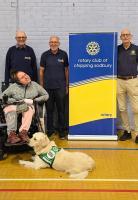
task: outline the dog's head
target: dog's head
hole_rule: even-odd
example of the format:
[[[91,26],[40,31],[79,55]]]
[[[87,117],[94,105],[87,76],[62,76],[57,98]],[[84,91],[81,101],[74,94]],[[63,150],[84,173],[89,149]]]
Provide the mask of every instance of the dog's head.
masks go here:
[[[39,151],[40,151],[47,146],[50,142],[50,141],[47,136],[47,135],[41,132],[36,132],[36,134],[35,132],[29,142],[29,146],[33,147],[36,153]]]

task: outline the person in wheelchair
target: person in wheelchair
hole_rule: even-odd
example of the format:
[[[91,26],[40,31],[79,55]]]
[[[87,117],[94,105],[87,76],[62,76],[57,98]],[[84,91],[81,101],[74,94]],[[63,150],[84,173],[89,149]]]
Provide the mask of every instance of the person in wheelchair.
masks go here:
[[[6,96],[6,100],[5,105],[3,110],[5,115],[5,118],[7,126],[7,132],[8,136],[7,139],[7,143],[12,144],[20,143],[24,143],[28,141],[29,140],[28,133],[32,120],[32,118],[35,112],[35,105],[34,107],[35,102],[41,103],[46,101],[50,97],[49,96],[46,90],[36,82],[32,81],[29,75],[22,71],[11,70],[11,77],[15,83],[12,84],[2,93],[2,97],[4,100]],[[20,112],[22,115],[21,125],[19,128],[19,134],[17,134],[17,117]]]

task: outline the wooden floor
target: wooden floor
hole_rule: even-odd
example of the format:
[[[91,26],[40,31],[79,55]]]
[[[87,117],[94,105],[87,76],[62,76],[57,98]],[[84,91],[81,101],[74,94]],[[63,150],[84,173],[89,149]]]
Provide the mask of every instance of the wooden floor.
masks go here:
[[[93,157],[96,162],[96,169],[92,172],[90,172],[88,177],[83,180],[77,180],[69,179],[67,174],[62,172],[58,172],[52,169],[43,169],[37,170],[24,168],[18,164],[18,160],[21,159],[29,160],[31,157],[31,151],[27,152],[13,153],[8,154],[8,158],[0,162],[0,200],[35,200],[39,199],[46,200],[44,199],[53,200],[80,200],[84,199],[91,200],[138,200],[138,144],[134,143],[133,139],[125,142],[115,141],[63,141],[59,140],[57,136],[55,136],[51,139],[54,139],[59,147],[63,147],[70,151],[79,151],[84,152],[88,154]]]

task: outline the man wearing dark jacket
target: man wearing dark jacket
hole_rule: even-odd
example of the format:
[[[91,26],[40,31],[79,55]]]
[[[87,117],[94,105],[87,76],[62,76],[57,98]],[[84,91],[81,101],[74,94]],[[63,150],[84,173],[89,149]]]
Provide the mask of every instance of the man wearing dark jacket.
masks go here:
[[[30,46],[26,45],[26,43],[27,37],[25,32],[21,31],[18,31],[17,30],[15,40],[16,38],[17,44],[14,46],[10,47],[8,51],[6,56],[5,71],[5,83],[8,85],[11,80],[10,74],[11,68],[13,71],[13,69],[22,71],[28,74],[30,77],[32,81],[36,81],[37,83],[37,71],[36,58],[35,54],[33,50]]]

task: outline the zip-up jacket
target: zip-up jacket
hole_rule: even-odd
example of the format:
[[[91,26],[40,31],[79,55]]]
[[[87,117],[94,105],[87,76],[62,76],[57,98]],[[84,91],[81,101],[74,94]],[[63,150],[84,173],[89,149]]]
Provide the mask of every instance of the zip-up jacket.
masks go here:
[[[11,104],[24,99],[31,99],[36,101],[37,102],[43,102],[48,101],[46,100],[50,97],[49,96],[46,90],[41,86],[37,83],[33,81],[32,81],[27,85],[23,85],[18,83],[14,83],[9,86],[2,94],[3,97],[5,93],[8,97],[8,103]]]

